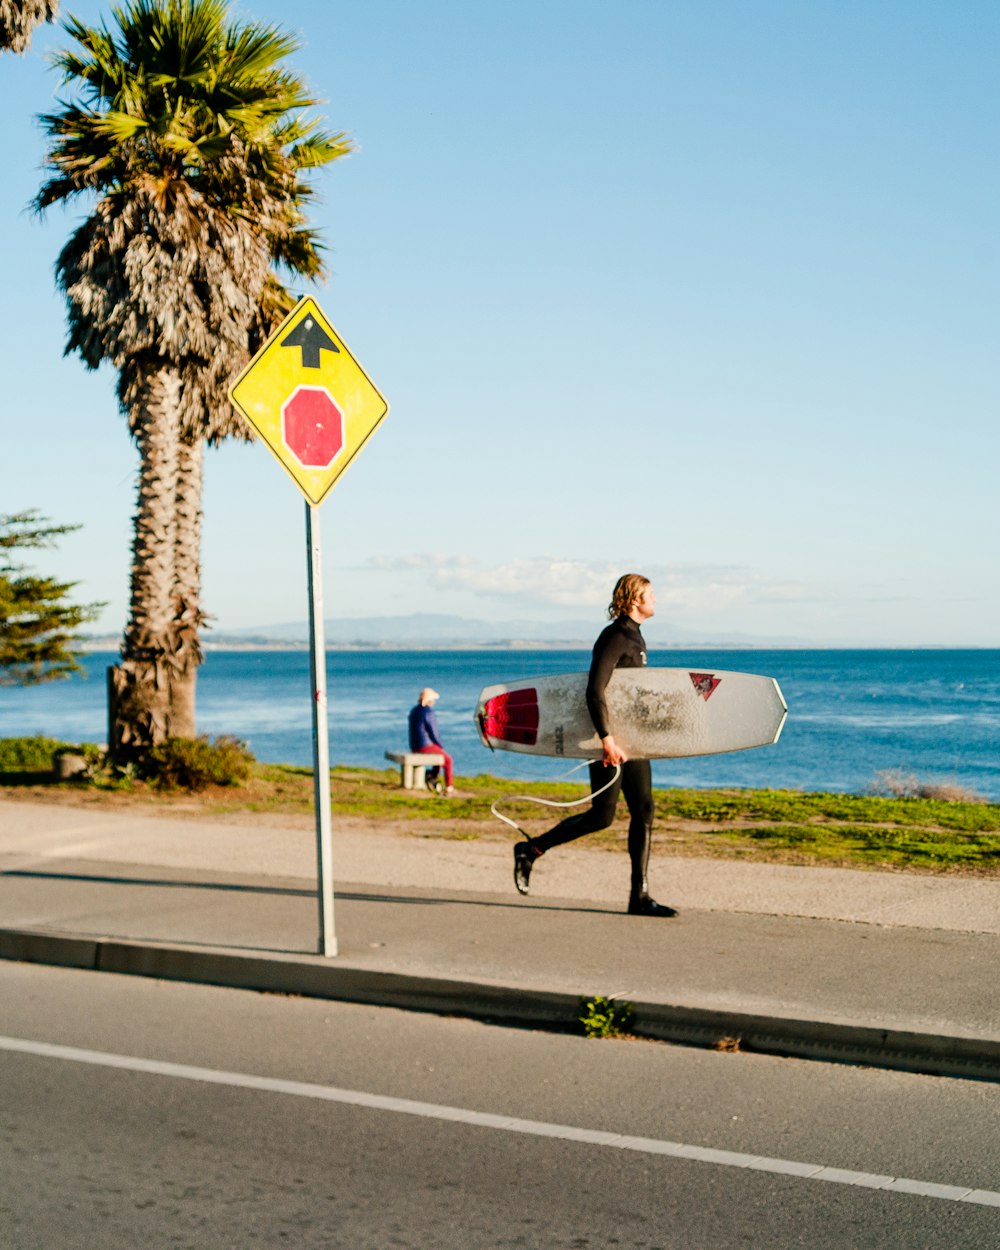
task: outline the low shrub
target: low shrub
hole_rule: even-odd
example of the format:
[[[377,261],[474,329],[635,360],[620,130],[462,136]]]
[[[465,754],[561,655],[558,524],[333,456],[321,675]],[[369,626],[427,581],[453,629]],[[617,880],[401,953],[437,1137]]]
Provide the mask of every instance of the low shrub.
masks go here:
[[[52,771],[56,754],[70,752],[84,755],[89,763],[101,753],[94,744],[74,745],[40,735],[38,736],[0,739],[0,773],[48,773]]]
[[[880,771],[866,789],[869,793],[903,799],[910,798],[929,799],[945,802],[968,803],[981,803],[986,802],[981,796],[958,784],[945,782],[937,783],[922,781],[914,774],[897,769]]]
[[[230,735],[221,735],[213,741],[204,735],[194,739],[174,737],[154,749],[143,764],[144,777],[160,789],[185,789],[197,791],[211,785],[232,786],[245,782],[250,776],[255,760],[245,743]]]
[[[0,739],[0,772],[38,772],[51,769],[55,753],[63,744],[53,739],[39,736],[35,737]]]
[[[982,796],[956,783],[922,783],[919,788],[917,797],[945,802],[962,803],[985,803],[986,801]]]

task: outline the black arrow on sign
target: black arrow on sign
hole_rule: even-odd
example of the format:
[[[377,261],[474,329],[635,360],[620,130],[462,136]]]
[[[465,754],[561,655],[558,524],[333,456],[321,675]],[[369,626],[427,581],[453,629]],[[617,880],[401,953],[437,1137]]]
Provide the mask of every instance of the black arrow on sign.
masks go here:
[[[300,347],[302,352],[302,367],[312,369],[320,369],[320,351],[326,349],[336,352],[340,350],[329,336],[313,317],[307,315],[281,342],[282,347]]]

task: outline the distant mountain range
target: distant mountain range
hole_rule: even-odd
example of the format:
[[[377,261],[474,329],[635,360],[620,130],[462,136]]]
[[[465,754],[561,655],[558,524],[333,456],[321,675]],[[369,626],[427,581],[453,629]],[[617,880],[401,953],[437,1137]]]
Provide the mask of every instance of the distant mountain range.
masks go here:
[[[594,622],[580,621],[543,622],[519,620],[484,620],[446,614],[419,613],[408,616],[334,618],[325,620],[325,637],[328,646],[353,646],[460,647],[464,644],[476,647],[523,645],[582,645],[592,643],[596,631]],[[280,642],[307,645],[309,636],[308,622],[299,621],[207,634],[205,640],[219,644],[227,640],[275,645]]]
[[[328,647],[430,648],[590,647],[602,625],[601,617],[543,622],[523,619],[485,620],[446,614],[420,613],[401,616],[334,618],[325,621],[325,639]],[[233,630],[206,632],[203,642],[210,647],[257,647],[308,646],[308,622],[300,621]],[[785,646],[808,645],[800,640],[754,638],[737,635],[696,638],[684,635],[673,626],[653,621],[644,626],[644,634],[650,647],[706,646]]]
[[[544,622],[520,619],[492,621],[445,614],[419,613],[404,616],[335,618],[325,620],[325,639],[328,649],[423,649],[590,648],[603,623],[599,615],[593,618]],[[300,621],[228,630],[206,630],[201,637],[206,650],[257,649],[297,649],[309,646],[309,622]],[[650,648],[797,648],[817,645],[803,639],[752,636],[735,634],[692,636],[666,623],[651,621],[642,630]],[[83,649],[90,651],[117,651],[121,643],[121,635],[82,635]]]

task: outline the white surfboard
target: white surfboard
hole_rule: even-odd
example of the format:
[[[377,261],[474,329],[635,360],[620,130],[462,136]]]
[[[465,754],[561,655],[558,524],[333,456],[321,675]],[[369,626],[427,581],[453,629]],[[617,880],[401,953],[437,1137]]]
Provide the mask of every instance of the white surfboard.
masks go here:
[[[788,711],[777,681],[770,677],[721,670],[703,671],[675,668],[623,668],[614,670],[606,691],[611,731],[628,758],[676,758],[736,751],[776,743]],[[587,672],[575,672],[486,687],[481,693],[474,718],[483,743],[492,748],[525,753],[583,759],[601,759],[602,748],[585,703]]]

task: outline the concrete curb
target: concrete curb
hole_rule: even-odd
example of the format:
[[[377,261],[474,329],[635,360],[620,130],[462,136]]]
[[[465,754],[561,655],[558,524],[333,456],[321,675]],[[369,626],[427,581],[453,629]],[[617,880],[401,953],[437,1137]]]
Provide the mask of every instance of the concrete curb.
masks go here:
[[[515,1026],[574,1031],[578,1028],[579,996],[548,989],[529,989],[486,981],[468,981],[357,968],[331,962],[319,956],[273,953],[84,936],[43,929],[0,929],[0,959],[36,963],[267,992],[294,994],[346,1002],[469,1017]],[[1000,1081],[1000,1040],[887,1029],[858,1024],[762,1015],[638,1001],[632,1031],[636,1036],[680,1044],[881,1067],[948,1077]]]

